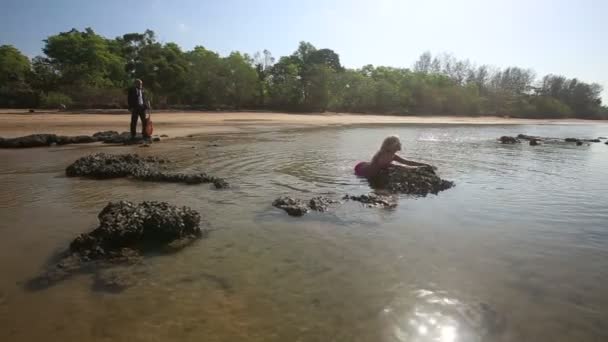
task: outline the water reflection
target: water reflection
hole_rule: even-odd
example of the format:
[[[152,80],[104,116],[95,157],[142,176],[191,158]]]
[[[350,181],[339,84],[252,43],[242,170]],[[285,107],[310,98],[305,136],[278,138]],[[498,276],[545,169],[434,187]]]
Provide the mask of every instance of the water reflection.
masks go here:
[[[425,289],[419,289],[408,292],[383,309],[383,319],[388,323],[389,341],[400,342],[410,341],[421,342],[433,341],[442,342],[498,340],[505,328],[505,318],[497,312],[487,303],[464,302],[450,295],[445,291],[441,291]]]

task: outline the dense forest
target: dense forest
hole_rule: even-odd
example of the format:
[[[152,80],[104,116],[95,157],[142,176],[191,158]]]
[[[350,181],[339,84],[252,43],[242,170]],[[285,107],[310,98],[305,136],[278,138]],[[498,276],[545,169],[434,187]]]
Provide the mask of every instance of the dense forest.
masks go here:
[[[358,69],[348,69],[342,66],[339,55],[331,49],[319,49],[303,41],[293,54],[275,59],[268,50],[251,55],[236,52],[224,57],[199,45],[190,51],[183,51],[176,43],[158,43],[153,31],[127,34],[110,40],[88,28],[83,31],[73,30],[48,37],[44,42],[43,55],[30,59],[11,45],[0,45],[0,107],[85,108],[124,108],[126,104],[125,92],[135,78],[142,78],[156,108],[192,109],[262,109],[288,111],[325,111],[411,115],[492,115],[539,118],[577,118],[608,119],[608,109],[601,104],[601,86],[557,75],[547,75],[538,79],[532,70],[513,67],[501,69],[457,59],[448,54],[433,56],[428,52],[423,53],[411,69],[368,65]]]

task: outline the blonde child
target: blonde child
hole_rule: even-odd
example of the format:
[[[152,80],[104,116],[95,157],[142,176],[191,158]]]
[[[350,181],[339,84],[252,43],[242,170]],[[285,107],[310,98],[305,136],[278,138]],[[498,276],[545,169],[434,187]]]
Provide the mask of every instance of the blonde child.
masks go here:
[[[393,161],[412,167],[416,167],[433,168],[430,165],[406,160],[395,154],[402,149],[402,146],[398,136],[390,136],[385,138],[379,151],[375,154],[370,162],[360,162],[355,167],[355,175],[362,177],[373,177],[382,169],[384,169],[391,165]]]

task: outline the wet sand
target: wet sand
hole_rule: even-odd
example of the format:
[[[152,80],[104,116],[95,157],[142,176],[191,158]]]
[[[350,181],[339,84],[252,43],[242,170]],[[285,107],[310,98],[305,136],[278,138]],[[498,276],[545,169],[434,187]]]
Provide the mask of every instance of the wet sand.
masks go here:
[[[156,133],[176,137],[202,133],[232,133],[255,130],[256,128],[268,126],[279,126],[288,128],[329,126],[338,125],[381,124],[473,124],[485,125],[508,124],[514,125],[533,124],[581,124],[597,122],[585,120],[553,120],[519,119],[496,117],[391,116],[379,115],[361,115],[336,113],[318,114],[295,114],[260,112],[153,112],[153,121]],[[36,133],[53,133],[67,135],[83,135],[106,130],[127,131],[129,127],[129,114],[112,112],[91,114],[79,113],[65,113],[51,112],[29,113],[25,110],[0,109],[0,137],[8,138]]]

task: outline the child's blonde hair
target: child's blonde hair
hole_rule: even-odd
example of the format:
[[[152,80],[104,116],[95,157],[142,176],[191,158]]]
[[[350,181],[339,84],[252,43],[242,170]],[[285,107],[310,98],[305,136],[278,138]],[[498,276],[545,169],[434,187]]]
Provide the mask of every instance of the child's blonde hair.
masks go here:
[[[401,144],[400,143],[400,139],[397,135],[393,135],[384,139],[384,140],[381,146],[381,151],[392,151],[396,150],[397,145]]]

